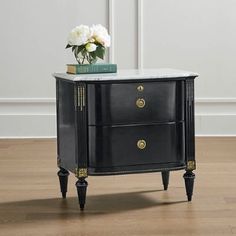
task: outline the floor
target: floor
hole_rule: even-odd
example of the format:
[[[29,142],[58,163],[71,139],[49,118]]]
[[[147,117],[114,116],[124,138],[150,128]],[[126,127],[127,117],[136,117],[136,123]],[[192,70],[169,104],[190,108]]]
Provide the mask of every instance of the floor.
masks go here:
[[[236,235],[236,138],[196,138],[196,154],[198,162],[193,200],[191,203],[187,202],[184,188],[183,171],[171,172],[169,190],[163,192],[160,173],[143,174],[103,177],[88,177],[89,184],[86,210],[80,213],[78,206],[75,185],[76,178],[70,174],[68,197],[65,201],[60,198],[59,186],[56,174],[57,170],[55,158],[56,148],[55,140],[50,139],[36,140],[0,140],[0,236],[50,235],[67,236],[87,236],[91,235],[100,236],[146,235],[150,236],[159,235]]]

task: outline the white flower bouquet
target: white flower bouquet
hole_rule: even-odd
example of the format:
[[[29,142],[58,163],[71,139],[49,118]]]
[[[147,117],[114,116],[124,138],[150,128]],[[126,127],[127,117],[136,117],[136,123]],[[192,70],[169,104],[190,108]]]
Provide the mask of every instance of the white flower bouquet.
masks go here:
[[[107,47],[110,47],[110,36],[106,28],[99,24],[98,25],[94,25],[91,27],[84,25],[80,25],[74,28],[69,34],[68,39],[68,43],[66,47],[67,48],[72,48],[72,52],[73,52],[76,59],[79,64],[83,64],[87,63],[91,64],[95,63],[99,59],[97,58],[104,59],[105,51]]]

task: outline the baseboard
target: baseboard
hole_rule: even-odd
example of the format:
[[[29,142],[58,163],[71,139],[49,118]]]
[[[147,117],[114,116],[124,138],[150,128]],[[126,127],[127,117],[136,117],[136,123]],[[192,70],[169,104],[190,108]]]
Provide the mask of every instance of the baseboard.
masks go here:
[[[13,140],[24,139],[30,139],[28,140],[33,139],[31,140],[38,139],[42,139],[49,140],[51,139],[56,140],[56,136],[9,136],[3,137],[5,136],[0,136],[0,140],[9,140],[7,139],[11,140],[15,139]]]
[[[195,118],[195,132],[197,136],[236,136],[236,124],[235,126],[236,120],[236,115],[230,114],[216,114],[202,115],[197,114]]]
[[[0,138],[14,138],[25,137],[23,138],[29,137],[42,138],[51,137],[55,137],[56,133],[56,116],[51,114],[39,114],[35,115],[31,114],[17,115],[18,114],[14,115],[0,115]]]
[[[38,138],[55,137],[56,133],[55,98],[0,98],[0,138]]]

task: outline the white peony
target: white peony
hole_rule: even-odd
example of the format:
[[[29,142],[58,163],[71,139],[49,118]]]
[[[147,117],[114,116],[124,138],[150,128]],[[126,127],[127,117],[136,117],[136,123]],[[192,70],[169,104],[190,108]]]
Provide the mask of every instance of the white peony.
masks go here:
[[[85,47],[88,52],[92,52],[96,50],[97,46],[96,44],[92,43],[87,43]]]
[[[92,37],[99,43],[105,47],[110,47],[110,35],[108,33],[107,29],[100,24],[96,25],[93,25],[91,28]]]
[[[76,27],[69,33],[68,40],[68,44],[71,45],[75,45],[79,46],[87,43],[91,37],[92,35],[92,33],[89,27],[85,25],[81,25]]]

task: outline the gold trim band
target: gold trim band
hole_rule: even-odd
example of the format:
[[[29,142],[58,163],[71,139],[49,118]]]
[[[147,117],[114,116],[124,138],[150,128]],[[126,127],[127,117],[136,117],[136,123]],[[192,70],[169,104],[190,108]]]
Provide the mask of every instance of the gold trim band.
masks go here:
[[[77,178],[81,178],[84,177],[84,178],[88,176],[88,173],[87,168],[76,168],[76,173],[75,174]]]

